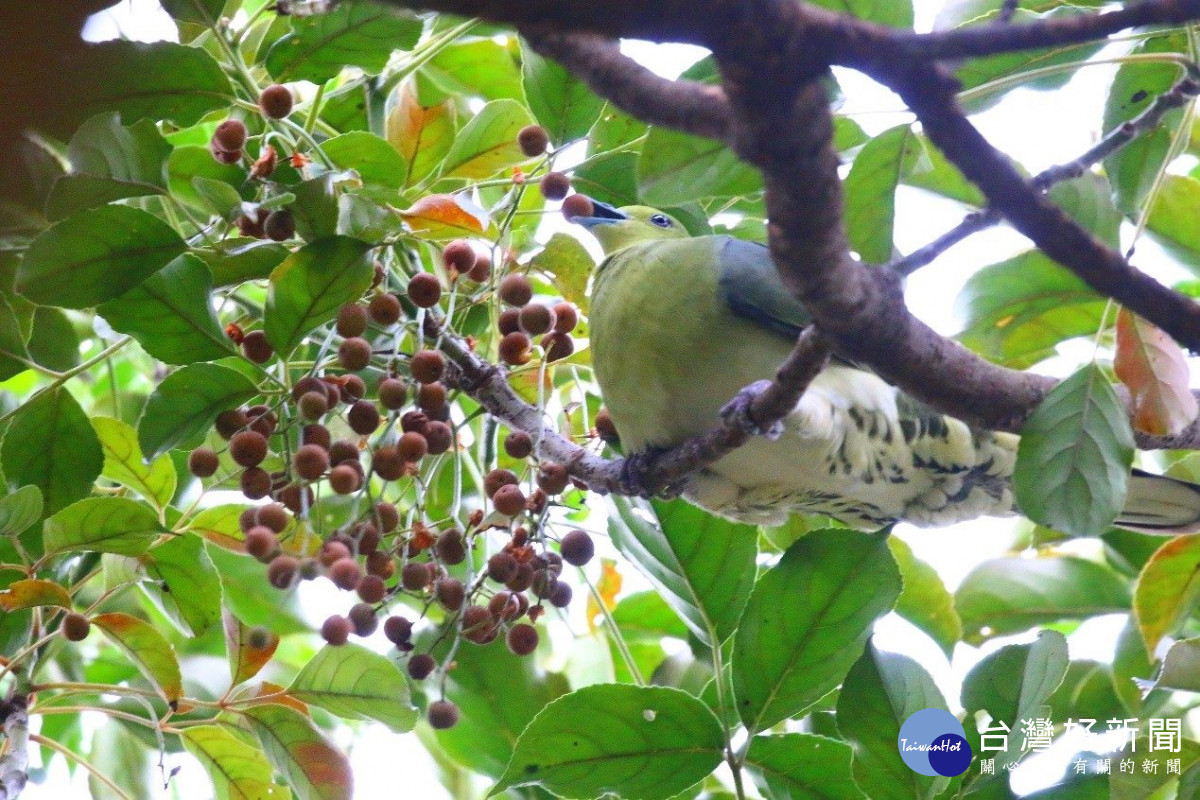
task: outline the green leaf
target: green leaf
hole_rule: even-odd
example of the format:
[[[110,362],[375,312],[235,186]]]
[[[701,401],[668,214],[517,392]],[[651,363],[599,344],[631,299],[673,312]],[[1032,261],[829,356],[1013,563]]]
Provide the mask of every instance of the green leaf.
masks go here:
[[[610,792],[628,800],[665,800],[683,791],[710,774],[723,758],[724,736],[719,721],[704,704],[687,693],[664,687],[641,687],[617,684],[602,684],[583,688],[554,701],[535,717],[517,741],[507,771],[489,793],[489,798],[508,788],[537,784],[558,795],[573,797],[593,797]]]
[[[955,644],[962,639],[962,624],[954,605],[954,596],[947,589],[938,573],[927,563],[915,557],[910,547],[901,539],[891,535],[888,541],[889,548],[898,565],[903,587],[895,608],[897,613],[927,633],[936,641],[948,658],[952,656]]]
[[[1089,364],[1051,390],[1023,425],[1013,479],[1016,502],[1026,516],[1036,522],[1075,536],[1100,536],[1123,509],[1135,442],[1125,410],[1103,372],[1094,364]]]
[[[29,246],[16,275],[16,290],[35,303],[70,308],[86,308],[116,297],[137,285],[187,249],[187,245],[170,226],[147,212],[124,206],[103,206],[75,214],[40,234]]]
[[[25,362],[32,359],[26,343],[30,337],[33,320],[37,307],[20,297],[0,291],[0,380],[6,380],[29,368]]]
[[[745,762],[750,769],[763,796],[778,800],[865,800],[866,796],[853,781],[852,774],[852,749],[847,743],[823,736],[795,733],[773,736],[757,736],[751,739]]]
[[[280,637],[273,632],[248,626],[241,622],[236,615],[226,610],[223,614],[223,629],[231,676],[231,685],[236,686],[254,677],[270,660],[276,651],[280,642]],[[265,645],[260,641],[252,640],[260,636],[265,638]]]
[[[209,555],[217,569],[224,592],[224,604],[247,625],[263,626],[278,635],[312,632],[311,625],[301,616],[294,593],[283,593],[271,586],[261,563],[250,557],[217,547],[209,548]],[[208,538],[201,526],[195,524],[192,529]],[[222,505],[221,510],[230,508]]]
[[[694,200],[704,201],[711,198],[751,194],[762,190],[762,178],[758,171],[741,160],[723,143],[660,127],[652,127],[642,147],[637,170],[637,180],[641,199],[645,204],[671,206]]]
[[[1113,762],[1129,757],[1135,759],[1135,768],[1129,771],[1113,768],[1109,778],[1109,792],[1105,800],[1161,800],[1165,798],[1177,798],[1181,800],[1189,800],[1196,795],[1188,791],[1189,774],[1195,772],[1195,766],[1200,760],[1200,744],[1183,736],[1178,749],[1168,750],[1161,748],[1156,752],[1149,752],[1150,737],[1143,733],[1128,751],[1115,754]],[[1167,759],[1179,760],[1181,774],[1178,780],[1178,791],[1174,791],[1176,779],[1167,770],[1165,763]],[[1147,760],[1156,766],[1151,772],[1143,766]],[[1183,729],[1188,730],[1186,721]]]
[[[201,207],[225,220],[232,220],[236,218],[241,209],[242,197],[235,187],[224,181],[198,175],[191,178],[192,187],[196,195],[201,200]]]
[[[125,654],[142,673],[157,687],[167,701],[173,705],[182,695],[182,681],[178,661],[172,647],[165,637],[149,624],[127,614],[117,612],[98,615],[91,618],[91,622],[102,630]]]
[[[913,28],[913,9],[911,0],[814,0],[813,5],[821,6],[840,13],[845,13],[870,22],[901,28]]]
[[[153,458],[207,431],[221,412],[252,398],[259,391],[251,380],[238,371],[215,364],[193,364],[177,370],[161,382],[148,399],[138,424],[138,441],[147,457]]]
[[[81,126],[72,138],[67,150],[72,173],[57,180],[47,201],[47,216],[53,220],[60,220],[75,212],[121,199],[167,193],[165,166],[172,148],[161,135],[152,121],[142,120],[129,127],[121,126],[117,113],[109,112],[91,118]]]
[[[57,371],[67,371],[80,364],[79,339],[72,321],[61,309],[50,306],[38,306],[34,311],[32,322],[33,327],[28,344],[29,356],[38,364]]]
[[[139,493],[161,510],[166,507],[174,496],[177,484],[177,475],[174,465],[168,456],[162,454],[147,465],[138,444],[137,433],[133,427],[123,421],[107,417],[92,417],[91,423],[102,445],[104,456],[102,475]]]
[[[353,794],[353,776],[346,756],[326,740],[309,719],[290,707],[271,704],[248,707],[244,713],[248,723],[261,742],[268,759],[278,772],[282,773],[300,800],[350,800]]]
[[[120,112],[123,121],[128,125],[141,119],[170,120],[180,127],[192,126],[208,111],[229,105],[233,92],[229,82],[216,60],[204,50],[165,41],[146,43],[126,41],[109,41],[88,46],[73,62],[68,84],[59,90],[69,94],[71,105],[63,109],[62,126],[75,127],[71,120],[82,120],[100,111],[113,110]]]
[[[185,748],[201,763],[213,784],[215,797],[219,800],[263,800],[267,798],[284,798],[286,789],[272,783],[272,767],[262,752],[241,740],[224,725],[202,725],[183,729],[180,735]]]
[[[0,462],[7,480],[15,486],[33,485],[39,489],[45,501],[45,513],[51,514],[88,495],[103,466],[103,452],[96,434],[76,400],[64,387],[58,386],[39,393],[17,410],[0,446]]]
[[[357,66],[369,75],[377,75],[382,71],[394,49],[409,50],[415,45],[422,31],[422,21],[411,12],[363,0],[339,3],[328,13],[292,17],[292,32],[282,37],[270,48],[265,61],[266,70],[279,82],[303,80],[321,83],[336,76],[344,66]]]
[[[1200,181],[1194,177],[1170,174],[1164,175],[1146,224],[1150,230],[1187,249],[1191,254],[1200,255],[1200,234],[1193,223],[1200,208]]]
[[[1172,633],[1190,616],[1200,602],[1200,536],[1182,535],[1168,541],[1159,548],[1145,565],[1137,579],[1133,599],[1133,610],[1148,652],[1154,652],[1162,637]]]
[[[177,21],[212,27],[220,19],[227,0],[162,0],[163,9]]]
[[[1021,730],[1020,720],[1048,716],[1044,708],[1067,674],[1069,659],[1066,638],[1057,631],[1044,630],[1039,632],[1037,641],[1029,644],[1008,645],[987,656],[974,667],[963,682],[962,702],[969,715],[980,710],[987,710],[994,722],[1002,721],[1014,732]],[[1011,747],[997,754],[997,760],[1005,764],[1013,763],[1026,753]]]
[[[96,311],[117,331],[134,336],[148,353],[169,364],[188,364],[199,361],[213,361],[236,353],[221,327],[212,306],[212,276],[204,261],[189,253],[185,253],[126,293],[99,306]]]
[[[945,701],[930,675],[915,661],[907,656],[879,651],[869,644],[847,675],[838,699],[837,710],[838,728],[852,746],[854,754],[853,771],[856,782],[872,800],[907,800],[911,798],[932,798],[949,783],[946,778],[921,775],[907,767],[897,747],[901,726],[913,713],[928,708],[948,709]]]
[[[893,240],[896,188],[905,177],[915,171],[926,152],[910,125],[904,124],[890,129],[876,136],[860,150],[845,181],[846,208],[845,221],[851,247],[868,263],[885,263],[892,258],[895,250]]]
[[[1002,635],[1065,619],[1080,619],[1129,610],[1130,596],[1126,581],[1110,569],[1085,559],[1069,557],[1003,558],[985,561],[970,572],[956,591],[955,603],[963,623],[965,641],[975,645],[992,636]]]
[[[941,151],[922,134],[916,134],[916,138],[921,147],[920,158],[900,177],[905,184],[920,188],[969,205],[983,207],[986,203],[986,199],[980,190],[964,176],[958,168],[943,155]],[[844,134],[850,144],[859,144],[857,134],[861,133],[861,129],[848,128]],[[839,118],[835,122],[852,124],[850,120]],[[868,138],[863,134],[864,141]]]
[[[456,762],[487,776],[498,778],[503,774],[512,754],[514,742],[535,716],[548,703],[568,690],[567,681],[557,674],[545,674],[532,658],[515,656],[498,638],[488,645],[471,648],[470,657],[458,660],[457,666],[447,673],[446,697],[460,707],[460,721],[452,729],[436,731],[437,742]],[[440,660],[444,660],[450,643],[442,643],[432,654]]]
[[[522,82],[529,107],[538,123],[548,131],[551,142],[558,146],[586,135],[605,105],[604,101],[557,62],[544,58],[531,47],[522,44]]]
[[[278,243],[248,239],[235,239],[224,242],[220,249],[212,250],[198,250],[193,252],[207,263],[212,273],[214,285],[220,287],[234,285],[248,280],[265,279],[290,254],[288,248]]]
[[[340,172],[328,172],[318,177],[304,181],[294,188],[296,199],[290,209],[294,215],[297,233],[300,237],[309,242],[336,235],[339,216],[339,206],[340,184],[348,179],[354,180],[352,173]]]
[[[322,143],[322,149],[335,165],[343,169],[354,169],[365,184],[382,186],[397,189],[403,186],[408,168],[403,158],[386,140],[366,131],[352,131],[338,136]]]
[[[515,100],[499,99],[487,103],[458,133],[443,162],[443,176],[480,179],[489,177],[504,169],[527,160],[517,141],[517,134],[524,127],[532,123],[532,119],[524,106]]]
[[[358,645],[346,644],[339,646],[325,645],[299,673],[288,689],[293,696],[347,719],[376,719],[400,734],[412,730],[418,717],[418,710],[411,705],[408,686],[398,667],[389,659]]]
[[[718,645],[733,633],[749,598],[755,577],[756,529],[752,526],[735,523],[714,516],[681,500],[645,502],[615,496],[611,499],[617,513],[609,515],[609,531],[616,548],[643,570],[692,631],[708,645]]]
[[[1107,301],[1076,276],[1038,251],[1030,251],[1002,262],[985,267],[971,275],[957,299],[955,313],[965,326],[958,338],[965,346],[998,363],[1018,369],[1026,368],[1055,354],[1055,345],[1076,336],[1093,335],[1101,324]]]
[[[1200,638],[1182,639],[1172,644],[1164,657],[1161,671],[1155,678],[1154,688],[1194,692],[1200,692]]]
[[[900,574],[888,548],[885,536],[841,529],[814,531],[791,545],[777,564],[760,577],[734,635],[733,680],[740,718],[751,732],[763,731],[813,705],[842,681],[870,634],[874,620],[892,609],[901,590]]]
[[[456,97],[481,97],[486,100],[511,99],[525,105],[516,48],[503,45],[491,38],[472,38],[457,42],[442,49],[419,71],[418,94],[421,105],[428,106]]]
[[[32,579],[14,581],[0,592],[0,610],[6,614],[19,610],[42,606],[54,606],[70,609],[72,606],[71,597],[61,585],[52,581]]]
[[[34,524],[42,517],[43,497],[39,488],[34,485],[21,487],[0,497],[0,537],[17,536]]]
[[[572,179],[573,186],[577,192],[618,207],[637,204],[639,200],[636,176],[637,172],[638,154],[630,151],[617,151],[602,154],[592,158],[575,170]]]
[[[659,593],[652,591],[646,591],[624,596],[612,610],[612,617],[625,637],[647,637],[655,639],[666,637],[686,639],[688,634],[687,627],[679,616],[662,598]]]
[[[145,503],[121,497],[109,496],[83,499],[59,511],[45,521],[43,534],[45,553],[50,555],[71,551],[107,552],[133,556],[143,554],[164,530],[155,510]]]
[[[172,537],[155,547],[140,559],[148,575],[157,582],[161,605],[166,613],[194,637],[200,637],[220,621],[222,589],[216,569],[208,554],[203,540],[197,535],[182,534]]]
[[[1166,164],[1173,132],[1180,123],[1182,110],[1173,110],[1165,115],[1162,121],[1154,130],[1145,133],[1104,160],[1104,171],[1113,187],[1119,208],[1129,216],[1136,217],[1145,204],[1146,197]],[[1174,63],[1154,62],[1131,62],[1120,65],[1106,99],[1102,131],[1106,135],[1123,123],[1138,115],[1182,76],[1180,66]],[[1188,51],[1187,36],[1181,31],[1151,36],[1133,48],[1131,53],[1135,55],[1169,53],[1186,55]]]
[[[281,356],[288,354],[315,328],[332,320],[341,306],[359,299],[370,286],[374,273],[369,253],[370,245],[358,240],[338,236],[321,239],[305,246],[291,254],[271,274],[264,320],[264,328],[269,341]]]
[[[189,205],[207,212],[211,210],[208,200],[200,194],[193,181],[197,178],[223,182],[235,191],[248,185],[246,169],[240,164],[222,164],[213,158],[206,146],[177,146],[171,153],[167,167],[170,192],[173,197]],[[248,192],[242,199],[252,199]]]
[[[554,285],[564,299],[576,305],[586,314],[589,306],[587,291],[588,280],[595,268],[595,263],[579,239],[566,233],[559,232],[552,235],[542,250],[531,261],[531,266],[550,275]]]

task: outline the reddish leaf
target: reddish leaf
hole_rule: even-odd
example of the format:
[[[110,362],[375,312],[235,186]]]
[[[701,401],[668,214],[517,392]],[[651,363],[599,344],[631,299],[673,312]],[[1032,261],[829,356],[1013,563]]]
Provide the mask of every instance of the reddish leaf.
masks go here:
[[[1197,403],[1189,387],[1189,372],[1183,351],[1166,333],[1124,308],[1119,313],[1117,321],[1117,342],[1114,366],[1117,377],[1131,390],[1134,406],[1134,426],[1137,430],[1156,435],[1168,435],[1178,433],[1191,423],[1198,413]]]
[[[1162,637],[1174,631],[1195,609],[1200,601],[1200,537],[1184,534],[1169,541],[1157,550],[1144,566],[1136,584],[1133,601],[1133,610],[1148,652],[1152,654]]]
[[[223,615],[224,629],[233,686],[246,681],[255,676],[272,657],[278,647],[280,639],[278,635],[264,628],[260,628],[251,636],[252,628],[245,625],[227,609]],[[265,646],[255,647],[252,639],[258,636],[265,638],[266,642]]]
[[[487,213],[464,194],[434,194],[422,198],[409,208],[398,213],[416,234],[433,239],[447,239],[483,233],[489,226]]]
[[[264,751],[276,770],[283,774],[301,800],[349,800],[353,794],[353,778],[348,759],[322,736],[309,718],[289,708],[278,705],[262,705],[245,710],[246,719],[263,745]]]
[[[7,612],[39,606],[57,606],[67,608],[71,607],[70,597],[64,588],[58,584],[50,581],[31,579],[12,582],[5,590],[0,591],[0,610]]]
[[[239,689],[234,698],[239,706],[245,708],[271,704],[287,706],[305,715],[309,715],[309,708],[307,704],[287,692],[286,687],[267,681],[249,688]]]
[[[93,617],[91,621],[103,631],[159,689],[170,704],[176,703],[182,694],[182,683],[179,665],[173,648],[163,635],[146,622],[123,613],[109,613]]]
[[[389,143],[404,157],[408,165],[407,185],[420,180],[431,172],[446,155],[454,138],[453,105],[448,101],[428,107],[420,105],[412,81],[407,81],[397,88],[390,99],[385,125],[386,137]]]

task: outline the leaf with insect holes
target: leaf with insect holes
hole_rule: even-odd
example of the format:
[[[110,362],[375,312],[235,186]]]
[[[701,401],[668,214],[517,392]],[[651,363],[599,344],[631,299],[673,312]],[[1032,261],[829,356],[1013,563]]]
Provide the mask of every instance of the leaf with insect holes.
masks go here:
[[[1133,399],[1135,429],[1153,435],[1171,435],[1179,433],[1195,419],[1198,411],[1197,402],[1189,387],[1189,371],[1184,352],[1168,334],[1123,307],[1118,314],[1114,369],[1117,376],[1130,391]]]

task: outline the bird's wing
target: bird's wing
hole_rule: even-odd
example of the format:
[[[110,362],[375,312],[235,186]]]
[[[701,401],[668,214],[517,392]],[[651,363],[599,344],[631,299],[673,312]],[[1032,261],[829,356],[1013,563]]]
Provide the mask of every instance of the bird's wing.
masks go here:
[[[716,254],[720,267],[719,286],[722,297],[735,314],[793,340],[812,320],[803,306],[788,290],[779,276],[768,250],[764,245],[727,236],[717,237]]]

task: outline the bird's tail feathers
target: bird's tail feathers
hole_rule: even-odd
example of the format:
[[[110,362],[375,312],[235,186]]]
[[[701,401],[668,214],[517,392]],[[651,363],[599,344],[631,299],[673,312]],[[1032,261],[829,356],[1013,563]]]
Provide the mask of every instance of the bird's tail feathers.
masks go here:
[[[1169,535],[1200,532],[1200,485],[1134,469],[1129,484],[1125,508],[1114,523],[1119,527],[1150,534]]]

